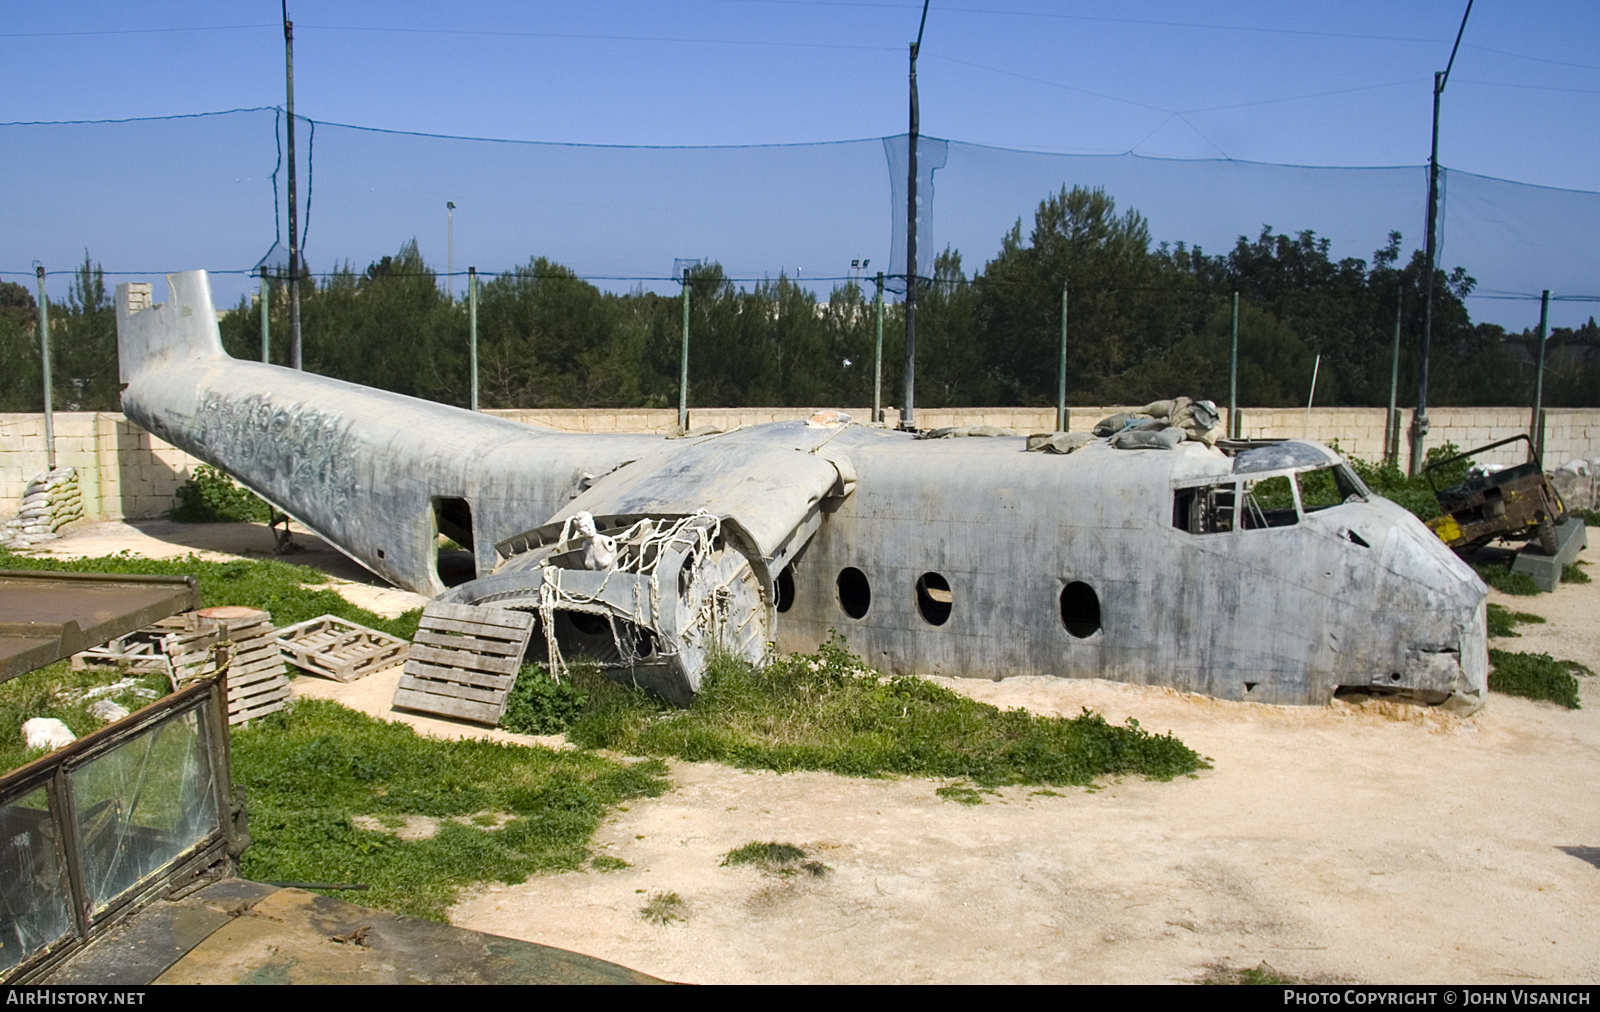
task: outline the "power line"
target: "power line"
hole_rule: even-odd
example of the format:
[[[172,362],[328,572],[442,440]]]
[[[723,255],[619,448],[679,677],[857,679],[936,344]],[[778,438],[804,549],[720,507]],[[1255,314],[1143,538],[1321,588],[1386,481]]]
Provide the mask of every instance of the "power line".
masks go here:
[[[719,39],[712,38],[571,33],[552,33],[485,30],[326,25],[308,24],[301,27],[314,30],[495,37],[640,42],[661,42],[683,44],[733,45],[742,46],[855,50],[898,52],[898,47],[835,43],[816,43],[765,39],[761,40]]]
[[[0,38],[35,38],[133,35],[245,30],[282,27],[274,24],[251,24],[243,25],[168,27],[160,28],[88,30],[74,31],[13,33],[0,33]]]

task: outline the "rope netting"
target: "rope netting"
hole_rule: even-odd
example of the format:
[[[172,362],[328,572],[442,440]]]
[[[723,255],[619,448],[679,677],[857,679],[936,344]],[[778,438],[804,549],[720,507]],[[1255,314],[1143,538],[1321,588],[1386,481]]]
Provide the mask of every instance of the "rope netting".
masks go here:
[[[297,135],[305,256],[314,272],[373,262],[414,238],[434,268],[494,275],[543,256],[614,292],[642,289],[674,294],[681,262],[716,260],[729,278],[756,280],[784,275],[824,294],[846,277],[904,276],[906,136],[827,143],[725,147],[621,147],[445,137],[305,121]],[[132,121],[0,124],[0,215],[6,239],[0,279],[27,284],[36,260],[53,273],[52,294],[65,295],[69,273],[88,253],[116,280],[157,280],[164,272],[201,268],[212,270],[219,307],[231,305],[252,288],[254,269],[287,262],[285,114],[269,107]],[[959,250],[969,273],[994,256],[1015,221],[1026,231],[1041,200],[1069,186],[1099,187],[1147,219],[1153,242],[1184,243],[1219,254],[1268,225],[1287,235],[1309,229],[1330,240],[1332,256],[1369,259],[1396,229],[1408,250],[1423,245],[1426,167],[1357,168],[1040,153],[923,137],[919,145],[918,275],[931,277],[934,257],[948,247]],[[1582,323],[1599,293],[1600,193],[1547,188],[1445,169],[1443,176],[1441,268],[1462,267],[1479,282],[1470,305],[1476,319],[1524,327],[1542,288],[1556,293],[1553,324]]]

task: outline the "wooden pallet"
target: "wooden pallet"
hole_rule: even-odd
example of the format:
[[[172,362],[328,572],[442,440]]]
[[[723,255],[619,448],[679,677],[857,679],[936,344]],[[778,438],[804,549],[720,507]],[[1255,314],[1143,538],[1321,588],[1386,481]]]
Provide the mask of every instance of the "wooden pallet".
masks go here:
[[[284,707],[291,694],[275,632],[266,611],[240,607],[216,607],[169,617],[136,632],[74,656],[72,662],[74,670],[97,665],[117,665],[133,671],[160,671],[166,674],[174,691],[198,678],[209,677],[225,666],[230,724],[238,724]]]
[[[80,671],[92,667],[117,667],[133,672],[167,672],[167,660],[161,650],[160,637],[163,633],[152,634],[152,629],[143,629],[114,639],[103,645],[72,655],[69,665],[73,671]]]
[[[240,607],[217,607],[192,613],[194,623],[199,630],[211,630],[233,646],[226,681],[230,725],[240,724],[283,708],[292,693],[284,671],[281,653],[268,612]]]
[[[533,613],[433,602],[424,609],[393,703],[395,707],[459,718],[493,726],[499,722],[522,661],[534,623]]]
[[[395,666],[406,661],[409,646],[404,640],[331,615],[325,615],[278,630],[276,639],[284,660],[306,671],[342,682],[351,682],[374,672]]]

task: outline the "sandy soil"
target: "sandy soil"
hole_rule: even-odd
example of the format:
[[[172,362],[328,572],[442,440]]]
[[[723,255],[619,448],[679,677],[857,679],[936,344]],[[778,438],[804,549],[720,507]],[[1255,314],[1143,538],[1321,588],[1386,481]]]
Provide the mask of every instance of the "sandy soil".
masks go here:
[[[1197,980],[1212,966],[1271,966],[1297,977],[1368,982],[1600,983],[1600,679],[1584,678],[1585,709],[1575,711],[1499,695],[1470,719],[1394,704],[1297,708],[1242,704],[1106,682],[1019,678],[993,682],[946,682],[995,705],[1074,715],[1083,706],[1177,736],[1212,760],[1214,769],[1168,784],[1129,779],[1088,790],[1008,789],[971,808],[939,799],[935,782],[738,771],[713,764],[671,763],[675,791],[619,810],[597,833],[596,847],[630,865],[621,871],[568,874],[475,889],[451,913],[458,925],[581,951],[662,977],[697,982],[1177,982]],[[1600,668],[1599,581],[1532,598],[1491,598],[1552,619],[1497,647],[1550,653]],[[140,528],[76,533],[57,552],[220,550],[245,530]],[[749,841],[796,843],[829,866],[825,876],[784,876],[719,865],[724,853]],[[347,686],[302,677],[297,688],[387,717],[396,671]],[[638,916],[648,897],[668,891],[682,898],[685,920],[657,927]],[[485,734],[467,725],[406,717],[427,734]],[[377,592],[338,556],[344,594]]]

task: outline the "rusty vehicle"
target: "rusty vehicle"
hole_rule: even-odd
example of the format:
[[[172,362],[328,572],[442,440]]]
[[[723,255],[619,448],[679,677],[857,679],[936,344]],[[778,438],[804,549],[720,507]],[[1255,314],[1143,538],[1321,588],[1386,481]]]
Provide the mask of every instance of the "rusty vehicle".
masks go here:
[[[608,672],[684,704],[695,698],[714,651],[758,662],[770,651],[813,651],[835,630],[873,666],[886,672],[995,679],[1011,675],[1106,679],[1267,703],[1322,704],[1342,690],[1407,692],[1428,702],[1481,706],[1487,684],[1486,589],[1475,573],[1404,508],[1371,493],[1334,450],[1301,439],[1229,452],[1187,439],[1155,449],[1124,449],[1087,433],[1069,450],[1030,452],[1025,437],[936,438],[846,421],[831,412],[716,434],[569,434],[268,364],[232,359],[223,350],[205,272],[171,274],[171,301],[135,311],[121,285],[116,299],[123,410],[137,425],[222,470],[383,579],[452,606],[515,610],[535,617],[525,657],[540,662],[587,654]],[[466,550],[460,574],[444,564],[441,533]]]
[[[1547,477],[1528,435],[1521,434],[1431,463],[1424,470],[1442,513],[1427,524],[1449,548],[1466,552],[1496,540],[1536,539],[1546,556],[1557,553],[1557,528],[1566,517],[1564,502]],[[1434,483],[1434,473],[1450,464],[1520,441],[1527,442],[1529,459],[1525,463],[1489,473],[1468,476],[1463,483],[1440,490]]]

